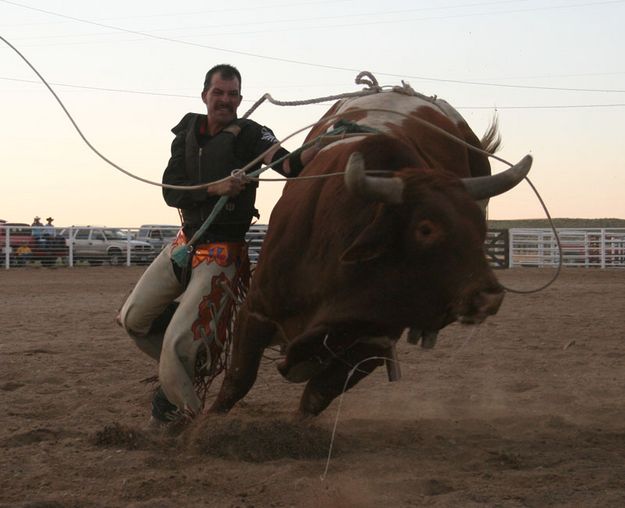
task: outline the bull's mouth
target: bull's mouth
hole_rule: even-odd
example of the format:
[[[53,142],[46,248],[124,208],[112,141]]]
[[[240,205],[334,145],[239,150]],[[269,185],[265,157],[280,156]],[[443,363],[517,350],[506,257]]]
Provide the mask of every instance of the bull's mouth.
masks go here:
[[[456,320],[463,324],[470,325],[477,325],[483,323],[487,317],[494,315],[498,312],[504,297],[504,291],[500,287],[488,290],[482,291],[473,294],[467,299],[461,302],[455,309]]]

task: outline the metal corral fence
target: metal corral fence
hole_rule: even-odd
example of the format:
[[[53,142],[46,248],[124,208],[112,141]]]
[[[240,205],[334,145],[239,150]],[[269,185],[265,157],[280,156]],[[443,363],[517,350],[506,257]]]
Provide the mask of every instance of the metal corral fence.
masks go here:
[[[491,267],[496,268],[508,268],[510,263],[509,258],[510,253],[509,244],[509,230],[503,229],[488,229],[484,247],[485,253]]]
[[[139,228],[94,226],[48,227],[32,227],[26,224],[16,224],[0,223],[0,267],[8,268],[26,266],[70,266],[111,265],[116,266],[149,265],[163,248],[173,240],[179,230],[179,226],[171,225],[146,225]],[[247,235],[251,261],[256,262],[267,229],[267,225],[253,225]]]
[[[558,232],[562,248],[562,265],[568,267],[625,268],[625,228],[568,229],[562,228]],[[522,266],[536,267],[557,266],[560,260],[560,254],[554,234],[551,229],[509,229],[509,267]]]
[[[100,226],[75,226],[64,228],[34,228],[25,224],[0,224],[0,265],[6,268],[24,266],[82,266],[107,264],[128,266],[149,264],[175,236],[180,226],[168,225],[148,225],[137,228],[116,228]],[[508,230],[490,229],[484,247],[490,265],[495,268],[506,268],[518,266],[535,267],[557,266],[559,259],[559,253],[553,232],[549,229],[512,229]],[[625,228],[613,229],[558,229],[563,251],[563,266],[608,268],[625,267]],[[252,226],[246,236],[251,262],[256,263],[267,229],[267,225],[257,224]]]

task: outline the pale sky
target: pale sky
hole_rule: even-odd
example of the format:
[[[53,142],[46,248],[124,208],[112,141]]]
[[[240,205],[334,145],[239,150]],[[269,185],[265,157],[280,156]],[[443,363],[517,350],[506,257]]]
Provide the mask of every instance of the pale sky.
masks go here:
[[[360,90],[353,79],[361,69],[373,72],[381,85],[399,85],[403,79],[419,92],[444,98],[459,110],[480,138],[494,114],[498,115],[503,145],[498,155],[514,163],[529,152],[536,159],[530,176],[555,217],[625,217],[625,1],[539,0],[480,1],[476,0],[385,0],[279,0],[223,2],[176,1],[0,0],[0,34],[19,49],[53,87],[89,141],[110,160],[143,178],[159,181],[169,158],[172,128],[187,111],[205,112],[200,96],[205,71],[217,63],[237,65],[243,76],[241,115],[266,91],[278,100],[298,100]],[[0,219],[30,223],[34,215],[55,217],[55,225],[137,226],[147,223],[178,224],[178,213],[163,202],[160,189],[128,178],[103,162],[83,142],[51,94],[15,52],[0,41]],[[270,127],[280,139],[317,120],[332,104],[287,108],[264,104],[250,118]],[[516,190],[491,200],[490,219],[537,218],[545,216],[529,186],[524,182]],[[262,183],[257,204],[264,224],[281,192],[282,183]],[[300,145],[303,135],[285,144],[290,150]],[[503,164],[493,162],[493,172],[504,170]]]

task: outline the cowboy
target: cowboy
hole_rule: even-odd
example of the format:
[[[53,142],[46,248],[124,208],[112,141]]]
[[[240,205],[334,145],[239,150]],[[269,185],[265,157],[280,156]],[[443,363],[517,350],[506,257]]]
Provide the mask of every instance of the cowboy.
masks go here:
[[[201,98],[206,108],[206,114],[187,113],[172,130],[175,136],[171,149],[171,157],[163,175],[163,183],[184,186],[212,183],[207,189],[191,190],[164,188],[163,195],[167,204],[180,210],[183,224],[176,240],[165,248],[145,272],[120,310],[118,320],[140,349],[158,362],[160,387],[156,392],[152,405],[152,423],[166,423],[184,416],[193,417],[202,409],[202,403],[193,386],[198,353],[209,337],[230,320],[233,305],[221,313],[217,324],[216,309],[225,302],[224,286],[235,290],[243,283],[248,263],[244,239],[252,220],[258,213],[254,206],[258,183],[230,174],[262,156],[250,170],[277,161],[274,169],[286,177],[298,176],[305,164],[318,152],[316,147],[290,153],[280,146],[271,130],[249,119],[238,119],[237,110],[242,101],[240,72],[234,67],[222,63],[209,70],[205,78]],[[222,196],[229,198],[214,220],[195,242],[188,266],[181,268],[172,260],[172,253],[177,246],[186,245],[207,219]],[[203,350],[205,365],[215,361],[219,350],[215,341]]]
[[[44,226],[44,230],[43,235],[46,236],[54,237],[55,235],[55,228],[53,224],[54,218],[50,217],[49,217],[45,219],[47,221],[45,225]]]
[[[32,236],[37,240],[38,240],[43,236],[44,232],[43,227],[45,226],[40,222],[40,218],[39,216],[35,216],[31,225],[32,229]]]

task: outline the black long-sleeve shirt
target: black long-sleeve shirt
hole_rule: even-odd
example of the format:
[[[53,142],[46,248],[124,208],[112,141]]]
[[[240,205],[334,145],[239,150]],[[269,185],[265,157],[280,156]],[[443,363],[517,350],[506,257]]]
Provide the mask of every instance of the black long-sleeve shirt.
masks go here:
[[[176,136],[171,145],[171,157],[163,175],[163,183],[183,186],[196,185],[217,179],[208,175],[207,177],[191,176],[186,166],[189,159],[187,146],[189,129],[193,128],[198,148],[206,146],[212,138],[206,131],[207,121],[206,116],[191,113],[186,115],[172,131]],[[163,188],[163,197],[168,205],[181,209],[185,218],[185,233],[192,234],[201,224],[216,201],[215,197],[209,195],[205,189],[193,190],[189,191]],[[278,141],[270,129],[250,120],[241,122],[241,129],[236,136],[234,144],[234,156],[244,166],[276,144]],[[221,240],[243,237],[250,224],[242,224],[216,225],[211,228]],[[272,161],[289,154],[288,150],[281,148],[274,154]],[[286,176],[296,176],[284,174],[281,163],[273,169]],[[258,169],[260,162],[249,168],[248,172]],[[255,192],[257,184],[249,183],[253,188],[248,192]],[[195,218],[196,210],[202,210],[198,213],[202,218]],[[237,167],[227,168],[232,171]],[[210,151],[206,156],[211,157]]]

